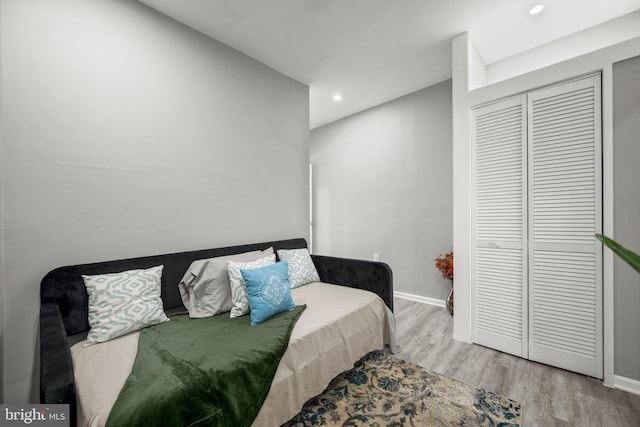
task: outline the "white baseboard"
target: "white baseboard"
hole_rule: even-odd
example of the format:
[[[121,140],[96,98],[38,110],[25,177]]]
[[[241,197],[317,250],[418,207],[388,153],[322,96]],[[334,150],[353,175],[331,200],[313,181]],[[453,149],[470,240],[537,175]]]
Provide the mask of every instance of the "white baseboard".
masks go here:
[[[394,297],[399,298],[405,299],[421,303],[428,304],[441,307],[445,307],[445,300],[443,300],[427,297],[422,296],[398,291],[394,291]]]
[[[638,395],[640,395],[640,381],[616,375],[614,377],[614,387],[621,390]]]

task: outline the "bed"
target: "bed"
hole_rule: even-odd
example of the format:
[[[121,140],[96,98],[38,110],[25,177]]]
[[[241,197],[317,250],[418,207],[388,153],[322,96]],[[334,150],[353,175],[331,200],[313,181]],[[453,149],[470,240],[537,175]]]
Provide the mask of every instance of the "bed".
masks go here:
[[[112,408],[129,376],[136,356],[140,331],[128,334],[101,344],[86,346],[88,324],[88,295],[81,276],[119,272],[135,268],[147,268],[160,264],[164,265],[161,284],[163,308],[168,314],[184,312],[185,307],[177,285],[193,261],[271,248],[275,250],[307,248],[304,238],[278,241],[89,264],[58,268],[47,274],[41,283],[40,392],[41,403],[68,403],[73,420],[79,425],[106,426]],[[312,260],[320,279],[291,290],[292,299],[301,312],[290,333],[287,346],[279,360],[265,399],[250,424],[256,426],[277,426],[287,421],[299,412],[305,402],[321,392],[336,375],[352,367],[355,362],[367,353],[388,346],[394,348],[393,296],[392,272],[385,263],[312,255]]]

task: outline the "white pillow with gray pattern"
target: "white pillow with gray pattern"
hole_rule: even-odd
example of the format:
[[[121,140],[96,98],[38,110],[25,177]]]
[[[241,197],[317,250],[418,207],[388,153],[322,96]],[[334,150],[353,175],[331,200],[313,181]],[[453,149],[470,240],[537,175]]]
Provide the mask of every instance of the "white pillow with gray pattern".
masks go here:
[[[281,261],[288,261],[288,266],[289,280],[292,289],[313,282],[319,282],[320,278],[307,248],[302,248],[300,249],[282,249],[277,251],[278,256]]]
[[[161,297],[161,280],[163,265],[144,269],[129,270],[123,272],[98,275],[82,275],[88,295],[88,318],[90,329],[87,339],[92,343],[99,343],[169,320],[163,310],[163,303]]]
[[[250,306],[246,286],[240,270],[247,270],[261,268],[275,263],[275,254],[253,261],[247,262],[239,262],[229,261],[227,265],[233,306],[230,311],[230,318],[243,316],[250,312]]]

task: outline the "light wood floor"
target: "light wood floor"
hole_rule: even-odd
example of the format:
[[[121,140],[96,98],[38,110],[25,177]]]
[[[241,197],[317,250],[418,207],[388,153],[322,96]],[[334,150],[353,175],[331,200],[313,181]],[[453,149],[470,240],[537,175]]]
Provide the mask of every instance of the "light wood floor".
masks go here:
[[[522,403],[522,426],[633,426],[640,427],[640,396],[603,386],[599,380],[526,360],[484,347],[452,340],[453,319],[444,308],[396,298],[395,309],[398,349],[396,356],[431,370],[474,386],[498,393]]]

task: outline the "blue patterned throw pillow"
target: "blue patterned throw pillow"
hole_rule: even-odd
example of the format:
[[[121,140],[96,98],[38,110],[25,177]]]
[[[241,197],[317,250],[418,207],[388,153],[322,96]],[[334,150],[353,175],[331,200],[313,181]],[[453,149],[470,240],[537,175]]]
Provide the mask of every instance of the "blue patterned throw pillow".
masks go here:
[[[277,253],[280,260],[289,262],[289,277],[291,288],[296,288],[303,285],[314,282],[319,282],[320,278],[307,248],[303,248],[299,249],[278,250]]]
[[[91,328],[87,338],[90,342],[95,343],[103,342],[149,326],[169,320],[163,310],[163,303],[161,297],[161,278],[163,265],[145,269],[130,270],[122,272],[97,275],[82,275],[88,295],[88,321]]]
[[[286,261],[276,263],[262,268],[247,270],[241,270],[241,274],[245,282],[249,301],[251,325],[255,325],[264,321],[276,314],[281,312],[293,310],[295,306],[291,296],[291,288],[288,279],[288,263]]]

